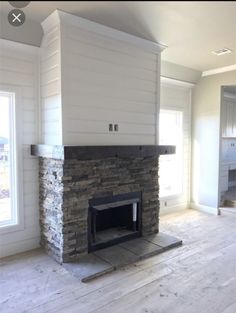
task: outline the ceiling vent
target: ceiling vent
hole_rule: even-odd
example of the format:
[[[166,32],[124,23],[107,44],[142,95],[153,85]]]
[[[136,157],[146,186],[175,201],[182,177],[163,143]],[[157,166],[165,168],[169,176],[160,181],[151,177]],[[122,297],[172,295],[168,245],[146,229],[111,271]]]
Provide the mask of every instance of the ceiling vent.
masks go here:
[[[218,50],[212,51],[212,53],[218,56],[224,55],[227,54],[232,53],[232,50],[231,50],[227,48],[223,48]]]

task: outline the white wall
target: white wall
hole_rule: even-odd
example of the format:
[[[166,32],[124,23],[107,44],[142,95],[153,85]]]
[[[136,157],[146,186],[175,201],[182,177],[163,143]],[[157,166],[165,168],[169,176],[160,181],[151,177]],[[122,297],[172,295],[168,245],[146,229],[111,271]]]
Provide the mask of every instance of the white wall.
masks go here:
[[[60,31],[59,27],[54,27],[46,33],[43,38],[41,48],[40,78],[41,92],[41,142],[48,144],[62,144],[62,122],[61,93],[61,40]]]
[[[159,106],[160,53],[164,46],[110,28],[67,13],[55,10],[42,24],[45,33],[42,43],[42,69],[41,73],[42,99],[42,142],[48,144],[81,145],[122,145],[153,144],[157,143],[158,116]],[[109,124],[118,124],[119,131],[109,131]]]
[[[163,60],[161,62],[161,76],[163,77],[175,79],[181,81],[193,83],[197,83],[201,77],[201,71],[196,70],[186,67],[170,62]]]
[[[63,144],[95,145],[136,144],[155,144],[156,135],[157,85],[158,58],[156,54],[141,49],[126,43],[92,32],[87,31],[71,25],[63,26],[62,47],[62,78]],[[108,123],[118,123],[120,132],[108,132]]]
[[[236,71],[224,73],[205,77],[202,77],[194,89],[193,100],[193,108],[192,115],[193,117],[192,138],[192,198],[193,206],[198,207],[206,207],[214,209],[218,207],[219,160],[220,150],[220,122],[221,86],[226,85],[236,85]]]
[[[39,219],[38,196],[38,159],[30,156],[30,145],[38,142],[38,48],[34,48],[0,39],[0,85],[16,87],[20,90],[21,96],[21,103],[16,103],[21,109],[22,141],[21,146],[23,157],[23,208],[19,208],[24,211],[24,221],[23,230],[0,234],[0,257],[13,254],[34,248],[39,246]]]

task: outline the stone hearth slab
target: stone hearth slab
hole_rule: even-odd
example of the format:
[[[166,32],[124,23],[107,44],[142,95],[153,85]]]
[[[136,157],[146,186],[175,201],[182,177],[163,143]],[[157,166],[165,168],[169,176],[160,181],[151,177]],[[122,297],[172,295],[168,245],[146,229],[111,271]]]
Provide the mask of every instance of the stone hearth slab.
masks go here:
[[[109,263],[105,261],[93,254],[87,254],[89,255],[81,256],[78,261],[63,264],[64,268],[68,270],[70,272],[75,276],[79,278],[82,282],[85,282],[92,279],[97,277],[114,270],[114,267]]]
[[[140,259],[137,255],[130,251],[118,245],[96,251],[94,254],[110,264],[115,268],[119,268],[121,267],[129,264],[134,263]]]
[[[122,247],[133,253],[139,257],[139,259],[142,259],[150,257],[160,253],[163,251],[163,248],[146,240],[145,241],[145,237],[141,237],[143,238],[140,238],[128,241],[121,244],[119,245]]]
[[[145,241],[146,240],[161,247],[165,250],[167,250],[171,248],[176,247],[182,244],[182,240],[180,240],[177,238],[173,236],[166,234],[160,232],[160,233],[152,235],[145,237]]]
[[[121,244],[107,248],[99,250],[93,253],[80,257],[78,261],[63,264],[64,268],[66,269],[83,282],[86,282],[100,276],[129,264],[131,264],[143,259],[148,258],[161,253],[178,246],[182,245],[182,240],[175,237],[163,233],[159,233],[154,235],[131,240]]]

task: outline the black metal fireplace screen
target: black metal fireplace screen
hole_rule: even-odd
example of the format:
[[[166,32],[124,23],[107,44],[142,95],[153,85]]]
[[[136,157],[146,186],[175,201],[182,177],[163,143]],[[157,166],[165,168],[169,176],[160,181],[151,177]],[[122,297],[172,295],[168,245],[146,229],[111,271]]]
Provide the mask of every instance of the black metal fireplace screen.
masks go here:
[[[136,238],[141,236],[141,192],[134,192],[110,197],[93,199],[89,201],[88,231],[88,252],[90,252],[110,246],[132,239]]]

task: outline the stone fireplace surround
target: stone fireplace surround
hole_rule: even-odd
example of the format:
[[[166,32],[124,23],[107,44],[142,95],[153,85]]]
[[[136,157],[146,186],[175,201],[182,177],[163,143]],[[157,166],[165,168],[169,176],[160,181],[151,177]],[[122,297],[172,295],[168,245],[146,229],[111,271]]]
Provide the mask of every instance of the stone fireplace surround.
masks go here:
[[[83,255],[88,253],[88,221],[89,201],[97,198],[110,197],[139,191],[142,195],[142,237],[159,232],[159,212],[158,159],[159,155],[175,153],[175,147],[171,146],[68,146],[31,145],[31,154],[39,157],[40,210],[41,244],[54,259],[60,263],[73,261]]]

